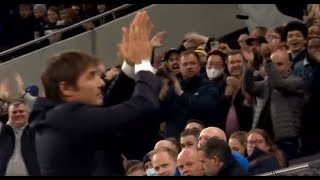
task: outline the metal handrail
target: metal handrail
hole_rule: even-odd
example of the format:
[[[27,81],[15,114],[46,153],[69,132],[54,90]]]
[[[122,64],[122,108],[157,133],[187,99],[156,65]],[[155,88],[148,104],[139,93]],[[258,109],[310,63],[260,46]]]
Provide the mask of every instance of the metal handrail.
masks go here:
[[[306,170],[315,168],[316,169],[320,168],[320,159],[318,159],[316,160],[310,161],[310,162],[297,165],[292,166],[285,168],[273,171],[264,173],[255,176],[281,176],[291,174],[298,172],[300,172]]]
[[[75,28],[80,26],[84,23],[97,20],[98,19],[105,16],[126,8],[129,7],[133,6],[135,4],[126,4],[108,11],[90,18],[84,20],[75,24],[69,26],[60,30],[56,31],[51,34],[46,35],[31,41],[25,43],[14,47],[10,49],[0,52],[0,57],[11,53],[13,52],[29,46],[44,40],[48,38],[57,34],[60,34]]]

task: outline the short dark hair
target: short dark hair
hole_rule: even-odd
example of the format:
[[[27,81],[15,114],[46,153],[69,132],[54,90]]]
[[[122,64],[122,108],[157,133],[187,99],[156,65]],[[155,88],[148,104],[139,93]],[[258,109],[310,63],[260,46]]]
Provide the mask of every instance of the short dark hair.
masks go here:
[[[195,49],[189,49],[185,51],[184,50],[181,54],[181,58],[183,56],[187,56],[192,54],[193,55],[196,57],[198,62],[201,63],[200,61],[200,57],[198,53],[193,50]]]
[[[179,153],[181,150],[180,143],[180,139],[175,137],[169,137],[165,139],[163,139],[169,141],[170,142],[176,146]]]
[[[240,54],[244,61],[244,57],[241,51],[242,50],[234,49],[236,50],[232,50],[228,53],[228,57],[231,56],[235,55]],[[226,63],[228,63],[228,58],[226,58]]]
[[[180,137],[185,137],[191,135],[197,138],[197,140],[200,133],[200,130],[196,129],[185,129],[180,133]]]
[[[255,29],[257,29],[259,32],[259,36],[265,36],[267,34],[268,28],[263,26],[256,26]]]
[[[48,64],[41,76],[41,80],[44,87],[44,91],[46,95],[46,97],[56,101],[61,101],[62,99],[59,84],[64,81],[69,85],[74,86],[72,87],[77,88],[77,81],[83,72],[87,70],[91,66],[98,66],[99,60],[91,55],[82,52],[76,51],[67,51],[69,52],[64,52],[60,54],[56,55],[49,59]]]
[[[309,38],[308,37],[308,28],[305,24],[298,21],[292,21],[288,23],[284,28],[284,32],[283,32],[281,40],[282,39],[287,40],[287,36],[289,31],[293,31],[296,30],[301,32],[305,39]]]
[[[218,50],[214,50],[214,51],[209,52],[207,57],[209,60],[209,57],[215,55],[221,57],[222,61],[223,59],[224,66],[225,64],[225,60],[227,56],[226,54]]]
[[[17,107],[21,105],[22,104],[27,105],[26,101],[23,99],[15,99],[11,101],[8,106],[8,110],[11,106]]]
[[[208,139],[206,143],[202,145],[199,149],[199,151],[203,151],[206,157],[209,158],[218,157],[220,161],[224,162],[228,159],[232,157],[231,149],[230,148],[228,143],[224,140],[217,137],[212,137]]]
[[[202,121],[195,119],[191,119],[187,121],[186,125],[188,125],[190,123],[197,123],[200,124],[204,129],[206,127],[204,123]]]
[[[279,27],[275,27],[273,30],[274,32],[280,35],[281,42],[285,42],[286,40],[287,39],[283,39],[283,35],[285,28],[284,26],[277,26]]]

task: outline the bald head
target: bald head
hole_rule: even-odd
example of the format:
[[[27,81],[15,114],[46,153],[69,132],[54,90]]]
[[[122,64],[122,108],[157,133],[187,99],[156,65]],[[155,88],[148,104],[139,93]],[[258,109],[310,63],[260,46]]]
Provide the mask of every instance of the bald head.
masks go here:
[[[182,176],[200,176],[204,175],[203,167],[201,162],[200,161],[200,157],[197,149],[191,148],[186,148],[188,149],[183,149],[179,154],[177,158],[177,163],[179,171]]]
[[[192,158],[196,157],[195,158],[199,157],[198,150],[194,148],[190,148],[186,149],[183,149],[178,155],[177,161],[178,159],[178,162],[180,158],[180,160],[183,159],[187,159]]]
[[[291,65],[289,55],[286,51],[280,50],[278,50],[271,54],[271,59],[274,64],[276,67],[276,68],[281,75],[285,77],[289,74],[291,67]]]
[[[275,51],[271,56],[271,60],[273,61],[277,61],[275,60],[280,59],[283,61],[287,61],[288,62],[290,61],[289,56],[289,55],[286,51],[280,50]]]
[[[200,134],[199,137],[198,147],[199,147],[205,143],[209,138],[213,137],[217,137],[224,140],[225,142],[227,139],[225,132],[219,128],[215,127],[209,127],[204,129],[203,129]]]

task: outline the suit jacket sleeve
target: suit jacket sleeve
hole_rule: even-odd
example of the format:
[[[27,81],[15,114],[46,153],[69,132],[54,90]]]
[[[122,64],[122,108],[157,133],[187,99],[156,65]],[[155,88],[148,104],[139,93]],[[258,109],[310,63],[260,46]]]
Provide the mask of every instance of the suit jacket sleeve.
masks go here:
[[[111,84],[107,90],[106,91],[104,98],[104,105],[106,106],[110,106],[118,104],[129,99],[132,94],[134,90],[135,85],[135,81],[126,75],[121,70],[121,72]]]
[[[136,74],[136,85],[132,97],[128,100],[120,104],[114,106],[108,107],[92,107],[85,105],[81,105],[75,106],[68,108],[62,108],[70,114],[67,124],[62,119],[59,127],[64,129],[65,132],[87,136],[94,136],[100,134],[106,134],[115,133],[119,131],[123,126],[128,126],[132,123],[135,123],[144,119],[145,114],[151,113],[159,108],[158,94],[159,94],[161,83],[160,79],[155,75],[150,72],[142,71]],[[60,115],[64,112],[59,112]]]

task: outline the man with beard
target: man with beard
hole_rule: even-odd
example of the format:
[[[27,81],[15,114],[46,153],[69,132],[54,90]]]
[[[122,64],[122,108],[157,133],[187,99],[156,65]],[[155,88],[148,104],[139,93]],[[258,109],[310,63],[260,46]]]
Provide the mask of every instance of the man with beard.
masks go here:
[[[187,50],[182,54],[179,66],[182,77],[179,81],[176,76],[172,76],[173,86],[169,87],[168,92],[166,97],[163,101],[163,108],[164,112],[162,113],[168,117],[163,118],[166,120],[166,137],[179,137],[182,131],[186,125],[189,119],[197,119],[203,122],[207,126],[216,126],[221,127],[221,120],[215,118],[215,114],[217,110],[218,105],[220,104],[220,100],[217,88],[208,80],[200,76],[200,59],[197,53],[192,50]]]
[[[176,76],[180,77],[180,69],[179,65],[180,61],[180,54],[181,54],[180,50],[172,48],[173,49],[171,49],[167,52],[166,52],[164,56],[163,61],[170,71],[174,72]]]

